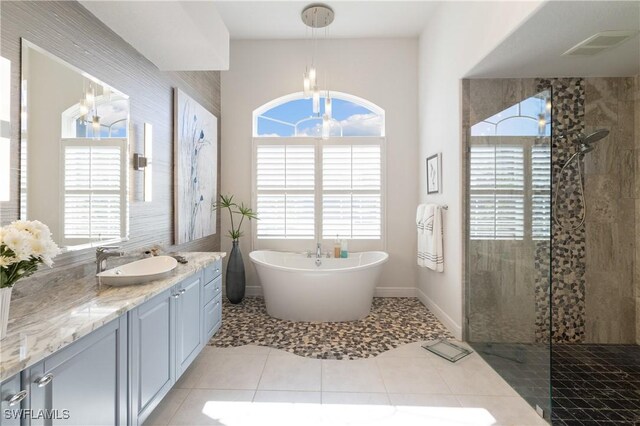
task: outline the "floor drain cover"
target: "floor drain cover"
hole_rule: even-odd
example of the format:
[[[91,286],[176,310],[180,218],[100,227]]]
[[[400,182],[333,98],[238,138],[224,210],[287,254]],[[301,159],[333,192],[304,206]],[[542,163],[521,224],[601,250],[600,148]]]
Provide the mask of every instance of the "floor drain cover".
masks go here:
[[[423,348],[451,362],[456,362],[461,359],[472,353],[472,351],[449,342],[449,341],[442,339],[426,343],[422,345]]]

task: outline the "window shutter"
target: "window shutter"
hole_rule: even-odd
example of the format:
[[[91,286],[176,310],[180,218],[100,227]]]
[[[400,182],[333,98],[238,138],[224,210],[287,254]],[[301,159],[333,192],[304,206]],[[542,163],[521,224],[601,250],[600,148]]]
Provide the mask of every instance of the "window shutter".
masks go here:
[[[323,238],[331,239],[336,237],[358,239],[381,239],[382,206],[381,201],[381,145],[324,145],[322,149],[323,180],[322,215]]]
[[[257,211],[259,219],[257,223],[257,239],[314,239],[315,228],[315,145],[303,144],[284,144],[261,144],[257,146],[256,155],[256,165]]]
[[[524,235],[524,154],[522,146],[471,146],[470,165],[470,239],[522,239]]]
[[[532,239],[549,239],[551,230],[551,199],[550,201],[551,193],[551,171],[550,167],[551,163],[551,148],[548,146],[532,146],[532,197]]]
[[[124,208],[121,197],[123,149],[121,145],[103,145],[97,146],[93,144],[66,144],[63,140],[64,170],[64,188],[63,225],[65,239],[85,240],[108,239],[121,237],[122,216]]]

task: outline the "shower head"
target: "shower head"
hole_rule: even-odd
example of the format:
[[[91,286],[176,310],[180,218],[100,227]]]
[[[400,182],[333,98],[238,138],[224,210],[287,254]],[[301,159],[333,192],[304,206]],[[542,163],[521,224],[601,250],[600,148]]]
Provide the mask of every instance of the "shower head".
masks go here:
[[[581,154],[585,154],[590,152],[594,150],[595,149],[595,145],[593,144],[581,143],[579,146],[579,153]]]
[[[599,129],[588,135],[581,135],[580,139],[579,139],[578,143],[586,145],[591,145],[609,135],[609,130],[605,129]]]

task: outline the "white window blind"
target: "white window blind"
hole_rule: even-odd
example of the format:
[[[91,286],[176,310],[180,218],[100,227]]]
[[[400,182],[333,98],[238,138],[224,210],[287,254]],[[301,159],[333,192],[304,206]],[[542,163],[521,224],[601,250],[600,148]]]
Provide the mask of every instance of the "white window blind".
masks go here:
[[[256,147],[256,183],[257,195],[256,206],[259,219],[257,223],[257,239],[313,239],[315,231],[315,146],[311,144],[261,144]]]
[[[340,145],[323,145],[322,150],[322,179],[323,183],[322,204],[322,235],[324,239],[328,239],[337,237],[351,239],[381,239],[382,204],[381,199],[381,145]]]
[[[382,139],[373,142],[353,141],[346,139],[324,141],[320,140],[272,140],[261,138],[255,141],[255,200],[259,220],[255,222],[256,239],[334,239],[337,235],[343,239],[382,240],[383,197],[382,190]]]
[[[69,243],[81,244],[97,240],[108,240],[122,237],[125,225],[125,201],[120,187],[127,184],[124,180],[125,148],[125,143],[120,140],[112,140],[108,142],[80,139],[62,141],[64,199],[62,217],[62,226],[65,240]]]
[[[470,239],[507,239],[516,240],[524,238],[524,152],[521,146],[472,146],[470,156]]]
[[[532,239],[549,239],[551,230],[550,228],[551,212],[551,168],[551,148],[548,146],[533,146],[531,152],[531,176],[532,198],[531,219],[532,217]]]

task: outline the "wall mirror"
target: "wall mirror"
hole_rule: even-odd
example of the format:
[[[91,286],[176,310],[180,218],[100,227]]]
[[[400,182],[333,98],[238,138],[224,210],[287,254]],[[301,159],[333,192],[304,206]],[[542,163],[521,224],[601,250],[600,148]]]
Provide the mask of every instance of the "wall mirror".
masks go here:
[[[41,48],[23,39],[22,43],[21,116],[21,143],[20,218],[41,221],[49,226],[57,244],[65,250],[75,250],[122,241],[128,239],[128,169],[129,101],[128,96],[58,58]]]

